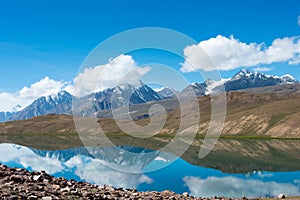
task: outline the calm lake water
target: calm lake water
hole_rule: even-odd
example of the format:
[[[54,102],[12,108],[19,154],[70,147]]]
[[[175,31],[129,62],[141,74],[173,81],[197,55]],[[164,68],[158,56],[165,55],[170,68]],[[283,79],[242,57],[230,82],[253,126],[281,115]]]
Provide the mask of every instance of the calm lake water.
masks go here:
[[[194,196],[209,197],[216,196],[239,197],[243,196],[252,197],[265,197],[276,196],[281,193],[288,195],[300,195],[300,149],[299,141],[263,141],[247,142],[227,140],[219,143],[211,154],[205,158],[197,160],[192,149],[186,154],[179,158],[173,153],[156,151],[130,146],[108,147],[100,147],[89,149],[82,147],[63,150],[40,150],[19,145],[6,143],[0,144],[0,162],[11,167],[19,167],[37,171],[44,170],[57,177],[61,176],[72,179],[94,183],[101,185],[106,184],[126,188],[136,188],[140,191],[155,190],[160,191],[168,189],[179,193],[188,192]],[[123,172],[129,169],[137,173]],[[125,152],[135,153],[129,156]],[[162,168],[155,171],[150,171],[157,168]],[[117,170],[112,168],[120,169],[124,171]]]

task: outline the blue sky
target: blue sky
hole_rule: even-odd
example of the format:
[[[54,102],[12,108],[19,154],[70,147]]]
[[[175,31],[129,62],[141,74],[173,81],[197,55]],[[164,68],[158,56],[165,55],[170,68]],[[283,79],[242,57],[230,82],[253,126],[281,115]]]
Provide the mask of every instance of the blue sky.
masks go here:
[[[218,1],[214,0],[200,1],[187,1],[161,0],[141,1],[136,0],[128,1],[84,1],[68,0],[64,1],[54,0],[47,0],[41,1],[35,0],[23,1],[10,0],[12,1],[2,1],[0,7],[0,64],[1,68],[0,79],[0,93],[16,94],[26,86],[30,89],[30,85],[39,81],[46,77],[63,82],[72,82],[77,73],[82,62],[91,50],[102,41],[113,35],[126,30],[141,27],[162,27],[172,29],[184,33],[199,42],[215,38],[219,35],[229,38],[232,34],[235,39],[247,44],[254,43],[259,44],[264,43],[268,48],[276,38],[300,36],[300,23],[297,18],[300,14],[300,2],[295,0],[277,1],[260,1],[256,0],[246,1]],[[274,62],[266,64],[257,64],[252,67],[267,67],[271,69],[268,73],[278,75],[289,73],[300,80],[299,64],[291,65],[287,62]],[[158,55],[157,59],[167,58],[166,62],[176,68],[180,68],[179,63],[168,56]],[[227,78],[236,73],[240,68],[236,67],[231,70],[221,70],[222,77]],[[133,57],[138,64],[143,64],[147,62],[147,56]],[[186,77],[192,82],[197,81],[193,74],[186,73]]]

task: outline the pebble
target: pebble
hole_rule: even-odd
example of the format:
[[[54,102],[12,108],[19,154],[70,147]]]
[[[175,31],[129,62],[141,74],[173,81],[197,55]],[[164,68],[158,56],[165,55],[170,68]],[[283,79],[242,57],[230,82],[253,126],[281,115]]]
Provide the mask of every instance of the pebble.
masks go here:
[[[60,186],[55,184],[51,186],[53,187],[52,188],[56,190],[60,189]]]
[[[41,177],[41,175],[34,175],[33,178],[34,181],[38,181]]]
[[[185,197],[189,197],[189,193],[188,192],[184,192],[183,195]]]

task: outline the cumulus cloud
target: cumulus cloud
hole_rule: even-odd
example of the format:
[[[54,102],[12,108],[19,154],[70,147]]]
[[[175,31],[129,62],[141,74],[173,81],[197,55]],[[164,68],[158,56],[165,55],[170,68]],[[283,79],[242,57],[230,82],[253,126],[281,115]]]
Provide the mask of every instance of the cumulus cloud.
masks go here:
[[[38,171],[44,170],[50,174],[61,173],[61,174],[68,173],[68,174],[75,169],[74,175],[76,175],[82,180],[83,180],[100,185],[112,185],[116,187],[131,188],[137,188],[138,185],[144,183],[150,184],[154,181],[147,176],[143,174],[133,173],[127,173],[115,170],[105,166],[100,159],[96,159],[86,156],[80,155],[76,155],[65,162],[59,159],[59,156],[55,155],[50,156],[50,154],[46,153],[42,156],[37,154],[32,150],[30,148],[12,144],[0,144],[0,152],[6,152],[1,154],[0,155],[0,160],[5,163],[14,163],[33,170]]]
[[[93,67],[87,68],[81,73],[73,80],[76,85],[76,89],[72,83],[61,80],[53,80],[47,76],[37,82],[33,83],[29,86],[24,86],[21,90],[14,93],[0,93],[0,111],[12,111],[12,108],[19,104],[23,108],[27,106],[35,100],[40,97],[44,96],[55,95],[61,91],[66,91],[73,95],[81,96],[89,94],[95,91],[100,91],[109,88],[114,87],[119,84],[126,82],[130,83],[134,85],[139,84],[140,78],[150,70],[150,67],[139,67],[132,57],[128,55],[121,55],[113,59],[110,59],[107,64],[97,66]]]
[[[139,79],[151,69],[148,67],[138,67],[137,63],[133,59],[130,55],[124,55],[122,54],[115,58],[109,60],[106,64],[93,67],[87,68],[77,76],[74,80],[75,86],[76,84],[75,91],[75,95],[80,96],[88,94],[95,91],[100,91],[109,88],[114,87],[119,84],[123,82],[127,82],[133,84],[139,83]]]
[[[101,185],[107,184],[108,185],[112,185],[116,187],[131,188],[136,188],[140,184],[145,183],[149,184],[154,181],[144,174],[132,173],[128,173],[112,169],[104,165],[102,161],[98,159],[87,158],[80,156],[75,156],[66,162],[66,166],[70,168],[76,167],[75,174],[83,180]]]
[[[270,46],[267,46],[263,43],[259,44],[255,43],[250,43],[248,44],[240,41],[232,36],[228,38],[221,35],[218,35],[217,37],[202,41],[196,45],[187,46],[184,50],[185,62],[182,64],[181,71],[186,72],[192,72],[198,69],[202,69],[206,71],[221,70],[230,70],[241,67],[250,67],[261,64],[270,64],[276,62],[287,62],[291,65],[300,63],[300,37],[288,37],[280,39],[275,39]],[[208,55],[212,62],[211,63],[207,57]],[[204,50],[207,54],[203,53]]]
[[[0,144],[0,152],[6,152],[0,154],[0,159],[2,162],[6,162],[15,163],[21,165],[26,168],[30,168],[31,170],[38,171],[44,170],[48,173],[53,174],[59,172],[64,169],[63,168],[63,164],[57,159],[59,158],[42,157],[35,154],[32,150],[27,147],[19,146],[21,145],[7,144]]]
[[[251,179],[243,179],[230,176],[226,177],[210,177],[203,179],[196,177],[188,176],[183,178],[183,180],[190,191],[192,195],[197,196],[207,197],[218,196],[222,196],[225,194],[229,197],[239,197],[243,196],[252,197],[257,197],[276,196],[281,193],[283,193],[289,196],[295,196],[300,194],[300,190],[299,185],[295,185],[290,183],[278,183],[273,181],[265,182],[261,180]]]
[[[62,81],[58,81],[51,79],[50,78],[46,76],[41,80],[37,82],[32,84],[28,87],[26,86],[21,89],[18,93],[19,93],[19,97],[25,99],[35,99],[42,96],[56,95],[59,92],[63,90],[67,89],[71,91],[71,89],[70,85],[66,82]]]
[[[45,77],[39,81],[28,86],[23,87],[20,91],[18,91],[15,93],[8,93],[4,92],[0,93],[0,111],[12,111],[13,107],[17,105],[21,105],[22,109],[28,105],[38,98],[44,96],[54,95],[61,91],[65,90],[66,91],[72,94],[73,94],[74,86],[68,82],[57,80],[50,79],[48,76]]]
[[[4,92],[3,92],[1,93],[0,94],[0,103],[1,101],[0,108],[0,112],[2,112],[13,111],[15,106],[20,105],[27,105],[32,101],[30,100],[23,99],[18,97],[18,95]]]

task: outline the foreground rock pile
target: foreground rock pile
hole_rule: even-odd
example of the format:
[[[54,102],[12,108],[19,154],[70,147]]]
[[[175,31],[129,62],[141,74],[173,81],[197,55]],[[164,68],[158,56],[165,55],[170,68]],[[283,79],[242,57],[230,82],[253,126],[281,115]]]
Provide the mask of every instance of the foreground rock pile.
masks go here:
[[[0,164],[0,199],[26,199],[30,200],[41,199],[45,200],[60,199],[132,199],[151,199],[155,200],[170,199],[202,199],[189,196],[189,193],[177,194],[171,191],[155,192],[138,192],[134,189],[114,188],[110,186],[99,186],[83,182],[77,182],[74,180],[68,180],[64,178],[56,178],[47,174],[44,171],[40,172],[28,172],[27,170],[16,168],[8,168],[7,166]]]

